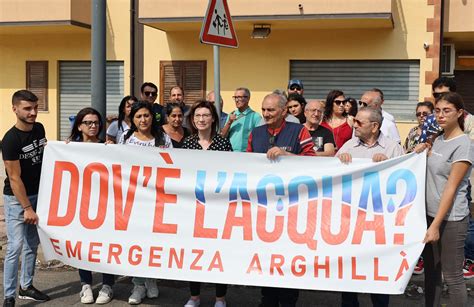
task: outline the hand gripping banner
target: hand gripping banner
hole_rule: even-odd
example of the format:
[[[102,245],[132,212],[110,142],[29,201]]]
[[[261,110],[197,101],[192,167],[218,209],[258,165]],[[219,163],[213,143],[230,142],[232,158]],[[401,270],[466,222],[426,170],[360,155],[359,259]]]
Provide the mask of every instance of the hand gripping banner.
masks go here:
[[[425,155],[412,154],[378,163],[356,158],[350,165],[343,165],[337,158],[285,157],[273,163],[262,154],[181,150],[168,150],[118,145],[49,142],[45,149],[38,205],[39,231],[43,250],[47,259],[57,259],[74,267],[111,274],[191,281],[327,290],[397,294],[403,293],[423,247],[422,241],[426,231],[425,206]]]

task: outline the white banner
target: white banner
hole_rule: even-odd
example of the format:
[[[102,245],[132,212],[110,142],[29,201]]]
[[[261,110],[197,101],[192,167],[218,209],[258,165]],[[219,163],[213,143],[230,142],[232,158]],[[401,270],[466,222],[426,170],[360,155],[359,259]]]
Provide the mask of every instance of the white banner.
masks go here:
[[[277,162],[271,162],[262,154],[182,150],[167,150],[130,146],[77,143],[48,142],[45,151],[38,204],[39,230],[43,250],[47,259],[57,259],[69,265],[88,270],[122,275],[246,285],[396,294],[403,293],[423,247],[422,241],[426,230],[425,207],[425,155],[411,154],[379,163],[357,158],[350,165],[344,165],[336,158],[284,157]]]

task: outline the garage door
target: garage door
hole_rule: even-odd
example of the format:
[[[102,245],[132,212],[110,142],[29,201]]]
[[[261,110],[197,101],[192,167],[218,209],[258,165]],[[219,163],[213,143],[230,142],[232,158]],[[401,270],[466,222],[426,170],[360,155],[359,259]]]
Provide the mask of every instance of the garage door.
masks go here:
[[[341,89],[346,95],[346,97],[352,97],[359,100],[363,92],[374,87],[379,88],[384,92],[385,100],[383,108],[394,116],[398,120],[414,120],[415,107],[419,96],[419,84],[420,76],[419,61],[330,61],[308,60],[290,60],[290,75],[291,79],[298,79],[302,80],[305,88],[305,97],[318,99],[325,98],[329,91],[333,89]]]
[[[472,114],[474,113],[474,70],[455,70],[454,73],[455,79],[457,86],[457,92],[463,97],[465,105],[466,110]]]
[[[76,114],[81,109],[85,107],[91,106],[91,66],[90,61],[61,61],[59,64],[59,111],[60,140],[65,140],[70,134],[70,127],[69,117]],[[116,61],[112,62],[107,62],[106,71],[106,100],[107,98],[106,106],[107,114],[116,114],[118,106],[124,95],[124,83],[123,62]]]

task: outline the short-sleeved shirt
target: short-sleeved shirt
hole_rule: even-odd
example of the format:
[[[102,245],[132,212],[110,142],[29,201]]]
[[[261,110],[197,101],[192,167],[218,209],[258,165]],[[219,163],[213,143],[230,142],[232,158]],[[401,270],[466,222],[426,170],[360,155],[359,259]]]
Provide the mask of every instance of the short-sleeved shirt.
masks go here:
[[[315,141],[317,137],[322,137],[323,141],[323,146],[317,149],[318,152],[323,152],[324,150],[324,144],[330,143],[336,146],[335,143],[334,139],[333,134],[330,130],[320,125],[318,125],[318,127],[314,130],[308,130],[313,140],[313,143],[316,144]]]
[[[44,147],[46,144],[45,130],[41,123],[34,123],[31,131],[23,131],[15,127],[15,126],[8,130],[2,141],[2,150],[3,160],[8,161],[14,161],[19,160],[20,164],[21,173],[20,177],[25,187],[27,196],[29,196],[38,194],[40,179]],[[10,183],[9,177],[7,171],[3,193],[5,195],[14,195]]]
[[[389,158],[392,158],[403,155],[404,153],[403,149],[399,143],[395,141],[384,136],[384,135],[381,131],[377,140],[372,146],[369,146],[363,142],[357,137],[354,137],[347,141],[337,153],[336,156],[338,156],[344,153],[349,153],[352,157],[357,158],[365,158],[372,159],[374,154],[383,154]]]
[[[109,126],[107,130],[107,135],[115,139],[115,142],[118,142],[121,136],[124,132],[128,131],[129,127],[125,121],[121,121],[121,125],[119,127],[118,123],[118,120],[114,120]]]
[[[229,139],[231,144],[234,151],[245,152],[247,147],[248,142],[248,138],[252,130],[257,127],[261,119],[261,115],[249,108],[248,108],[241,113],[238,109],[233,112],[236,116],[236,121],[232,122],[231,126],[229,130]],[[229,119],[226,120],[229,121]]]
[[[158,126],[161,126],[166,123],[166,117],[165,108],[161,105],[157,103],[153,103],[152,108],[154,119]]]
[[[120,138],[118,144],[129,145],[139,146],[150,147],[155,147],[155,138],[148,140],[144,141],[139,139],[132,133],[129,138],[125,139],[126,132],[124,132]],[[173,148],[173,146],[170,138],[167,134],[163,133],[164,141],[164,145],[158,147],[161,148]]]
[[[435,139],[429,156],[427,160],[426,195],[427,216],[435,217],[438,211],[440,200],[452,168],[452,163],[463,161],[468,162],[471,166],[465,175],[457,189],[453,201],[453,205],[444,219],[448,221],[458,221],[463,219],[470,214],[469,205],[467,198],[467,191],[468,183],[472,168],[472,164],[474,160],[474,146],[467,135],[464,134],[445,141],[444,135],[441,135]]]
[[[233,149],[229,140],[217,134],[212,139],[211,143],[207,149],[207,150],[218,151],[233,151]],[[202,150],[203,149],[201,145],[199,143],[199,137],[196,133],[192,135],[188,136],[184,141],[181,147],[181,148],[188,149]]]

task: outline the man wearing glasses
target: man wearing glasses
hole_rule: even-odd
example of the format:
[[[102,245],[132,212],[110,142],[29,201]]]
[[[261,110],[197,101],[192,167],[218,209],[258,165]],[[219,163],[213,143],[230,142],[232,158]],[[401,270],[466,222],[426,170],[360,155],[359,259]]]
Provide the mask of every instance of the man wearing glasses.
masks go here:
[[[370,107],[381,111],[383,117],[383,121],[381,125],[380,129],[385,136],[390,139],[394,140],[400,144],[400,136],[397,127],[396,128],[394,117],[390,114],[382,109],[382,105],[384,101],[383,93],[380,89],[374,88],[363,94],[359,103],[359,107]]]
[[[313,148],[315,151],[317,156],[328,156],[332,157],[335,153],[335,143],[334,139],[333,134],[330,130],[320,125],[320,124],[324,110],[323,106],[321,102],[312,100],[307,103],[304,110],[304,114],[306,119],[304,125],[308,130],[312,138],[313,142]]]
[[[153,83],[149,82],[144,82],[146,83],[143,83],[140,89],[141,89],[141,100],[145,101],[151,104],[152,104],[152,110],[154,114],[154,119],[159,126],[161,126],[166,123],[165,122],[165,113],[164,109],[159,103],[155,103],[156,100],[158,95],[158,90],[157,86]]]
[[[236,105],[236,109],[230,113],[224,126],[221,132],[222,136],[229,138],[232,145],[233,150],[242,152],[246,151],[249,135],[252,130],[257,127],[261,119],[261,116],[249,107],[250,93],[249,89],[241,87],[236,89],[233,98]]]
[[[297,79],[293,79],[289,81],[287,90],[288,94],[289,95],[294,93],[304,96],[304,89],[302,81]]]

